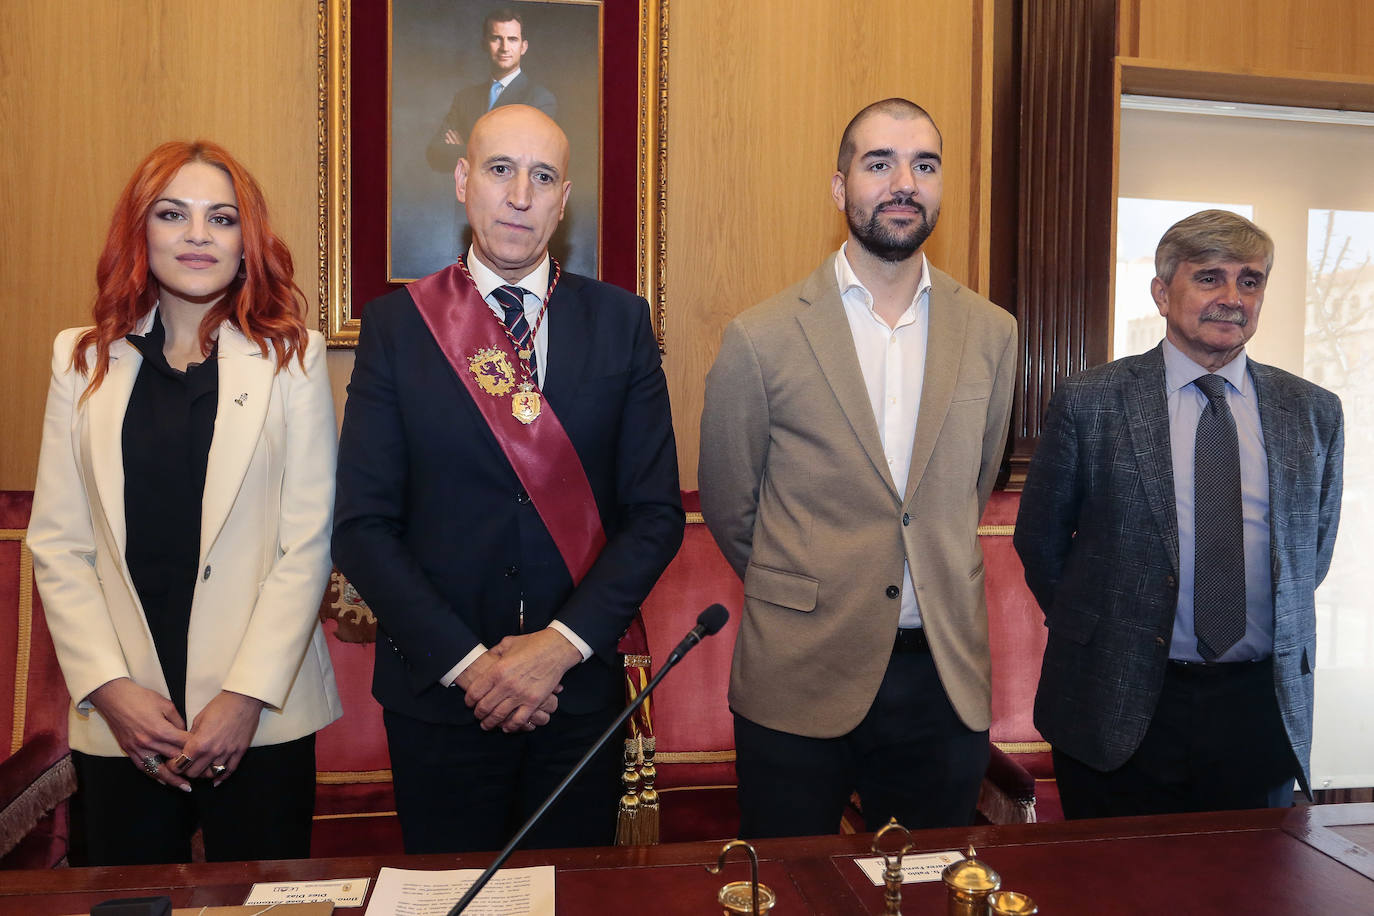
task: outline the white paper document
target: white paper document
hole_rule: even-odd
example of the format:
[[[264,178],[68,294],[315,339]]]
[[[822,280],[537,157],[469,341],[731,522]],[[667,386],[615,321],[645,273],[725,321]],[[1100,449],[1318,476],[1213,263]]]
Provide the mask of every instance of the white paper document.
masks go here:
[[[362,907],[371,878],[362,878],[297,882],[266,882],[253,884],[248,897],[244,902],[245,906],[311,902],[333,902],[336,907]]]
[[[953,850],[942,852],[904,856],[902,862],[903,884],[939,881],[945,867],[966,858],[963,853]],[[884,882],[885,860],[881,857],[876,856],[868,858],[855,858],[855,862],[875,886],[882,886]]]
[[[481,874],[481,869],[444,870],[438,871],[381,868],[365,916],[444,916]],[[524,868],[502,869],[497,872],[464,912],[464,916],[554,916],[555,866],[536,866]]]

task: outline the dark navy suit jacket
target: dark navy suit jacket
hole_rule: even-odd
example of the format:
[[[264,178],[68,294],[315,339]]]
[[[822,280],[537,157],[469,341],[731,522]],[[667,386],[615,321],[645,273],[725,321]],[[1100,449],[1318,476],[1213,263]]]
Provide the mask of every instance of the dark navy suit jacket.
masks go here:
[[[366,305],[341,435],[333,547],[334,562],[359,591],[379,620],[373,693],[386,709],[426,721],[476,724],[460,690],[443,688],[437,681],[480,642],[489,647],[521,630],[520,605],[524,601],[523,632],[533,632],[557,618],[593,647],[594,657],[567,672],[559,710],[587,712],[623,701],[617,641],[681,542],[684,523],[666,383],[646,301],[607,284],[564,272],[546,313],[550,344],[543,393],[573,442],[595,497],[608,543],[576,590],[551,537],[469,394],[438,347],[406,290],[397,290]]]
[[[427,146],[426,155],[430,166],[437,171],[452,173],[464,150],[472,128],[477,119],[487,111],[491,82],[487,80],[464,88],[455,94],[449,110]],[[557,105],[555,97],[548,89],[530,80],[523,70],[498,96],[495,107],[516,104],[528,105],[539,109],[557,121]],[[445,142],[445,132],[451,129],[458,133],[465,145],[453,145]]]
[[[1121,766],[1139,746],[1153,715],[1164,678],[1177,602],[1179,543],[1162,349],[1157,347],[1145,354],[1118,360],[1061,382],[1053,397],[1023,493],[1014,538],[1030,588],[1044,612],[1049,632],[1035,707],[1035,725],[1054,747],[1104,772]],[[1311,742],[1315,651],[1315,590],[1330,568],[1342,493],[1343,419],[1338,396],[1287,372],[1249,360],[1248,366],[1257,391],[1269,481],[1270,547],[1275,623],[1273,663],[1277,701],[1306,791]]]

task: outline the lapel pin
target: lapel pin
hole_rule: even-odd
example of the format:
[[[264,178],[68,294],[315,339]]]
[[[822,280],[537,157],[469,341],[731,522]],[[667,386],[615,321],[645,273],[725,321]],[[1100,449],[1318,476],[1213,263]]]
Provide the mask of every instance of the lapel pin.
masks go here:
[[[248,396],[249,395],[245,392],[234,398],[235,403],[240,406],[243,406]]]

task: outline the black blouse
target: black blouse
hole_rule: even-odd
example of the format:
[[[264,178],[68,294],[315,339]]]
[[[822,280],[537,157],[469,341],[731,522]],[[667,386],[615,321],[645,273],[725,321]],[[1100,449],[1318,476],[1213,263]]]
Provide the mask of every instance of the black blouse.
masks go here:
[[[159,313],[146,336],[128,335],[127,339],[144,357],[130,397],[121,431],[125,484],[126,560],[146,616],[173,702],[185,717],[187,634],[199,560],[201,513],[207,463],[217,409],[217,344],[205,362],[189,365],[184,373],[169,366],[163,351],[165,332]]]

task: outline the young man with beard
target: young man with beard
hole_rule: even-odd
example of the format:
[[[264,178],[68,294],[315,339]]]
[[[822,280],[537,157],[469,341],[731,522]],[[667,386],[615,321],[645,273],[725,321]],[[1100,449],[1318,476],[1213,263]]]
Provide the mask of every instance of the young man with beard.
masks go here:
[[[852,790],[859,790],[867,828],[876,829],[893,816],[910,829],[969,824],[989,755],[990,667],[981,555],[975,530],[997,474],[1007,432],[1016,363],[1016,326],[1009,314],[929,265],[921,249],[938,219],[942,190],[942,139],[929,114],[909,100],[887,98],[860,111],[843,132],[831,194],[848,221],[848,241],[804,282],[747,311],[730,323],[707,381],[701,440],[700,485],[704,518],[725,555],[744,581],[745,612],[734,656],[729,696],[734,719],[743,837],[834,833]]]

